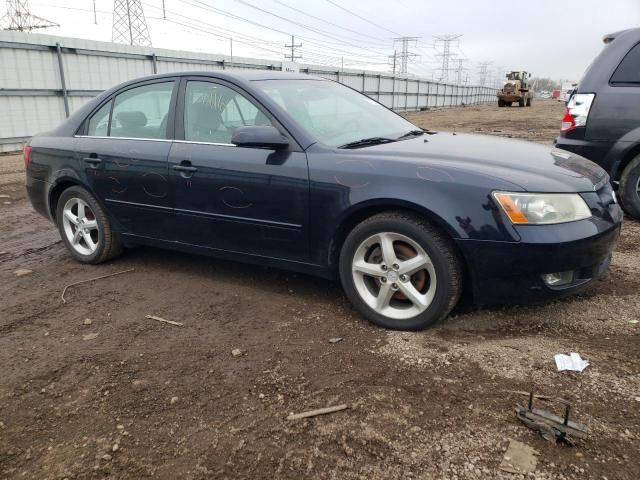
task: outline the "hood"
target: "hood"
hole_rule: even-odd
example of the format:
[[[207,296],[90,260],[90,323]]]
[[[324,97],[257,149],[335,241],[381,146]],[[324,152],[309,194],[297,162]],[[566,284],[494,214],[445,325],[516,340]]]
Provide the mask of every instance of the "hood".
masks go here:
[[[431,133],[413,139],[354,150],[375,158],[379,156],[398,161],[439,168],[450,172],[454,179],[456,170],[469,174],[489,177],[519,186],[523,190],[533,192],[587,192],[599,189],[608,181],[608,174],[597,165],[582,157],[553,147],[530,142],[485,135],[463,134],[447,132]]]

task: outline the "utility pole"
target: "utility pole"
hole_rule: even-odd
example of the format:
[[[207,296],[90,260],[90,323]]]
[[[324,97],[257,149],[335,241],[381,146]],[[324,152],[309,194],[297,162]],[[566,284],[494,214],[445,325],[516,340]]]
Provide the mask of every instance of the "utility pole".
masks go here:
[[[166,20],[166,13],[165,4],[165,0],[162,0],[163,19]]]
[[[449,60],[456,55],[451,53],[451,45],[454,41],[457,46],[458,40],[463,34],[447,34],[445,35],[434,35],[436,46],[441,45],[442,47],[441,52],[437,56],[442,58],[442,61],[440,69],[440,81],[449,81]]]
[[[53,22],[38,16],[32,14],[29,7],[28,0],[7,0],[7,12],[4,16],[0,18],[0,23],[2,29],[19,31],[24,32],[30,32],[35,29],[40,29],[44,28],[60,26],[59,24]]]
[[[233,41],[232,37],[229,38],[230,42],[230,60],[232,64],[233,62]]]
[[[94,24],[98,25],[97,24],[97,17],[96,4],[95,0],[93,0],[93,6],[94,20]]]
[[[141,2],[141,0],[114,0],[112,38],[113,42],[129,44],[129,45],[150,46],[152,45],[150,36]]]
[[[413,59],[417,57],[417,55],[409,51],[409,43],[411,42],[415,44],[420,37],[397,37],[399,38],[394,38],[394,42],[400,42],[401,46],[401,52],[399,56],[400,64],[399,75],[407,75],[408,71],[408,62]],[[395,74],[395,67],[394,72]]]
[[[297,48],[301,48],[303,44],[295,44],[295,38],[293,34],[291,37],[291,44],[289,45],[285,44],[285,48],[290,48],[290,55],[284,55],[285,58],[290,60],[291,62],[295,62],[296,59],[301,59],[302,57],[301,55],[297,56],[296,54],[295,56],[295,49]]]
[[[395,77],[396,72],[397,58],[397,50],[394,49],[394,54],[389,56],[389,61],[392,66],[392,72]]]

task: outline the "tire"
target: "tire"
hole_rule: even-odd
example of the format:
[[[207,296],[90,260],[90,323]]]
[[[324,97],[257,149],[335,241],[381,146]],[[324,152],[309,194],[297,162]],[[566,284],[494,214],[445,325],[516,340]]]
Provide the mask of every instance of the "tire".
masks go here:
[[[345,293],[356,310],[371,323],[385,328],[399,330],[420,330],[443,320],[457,304],[462,293],[463,265],[450,240],[442,231],[425,220],[413,214],[404,212],[385,212],[371,217],[359,224],[349,233],[341,249],[339,265],[340,278]],[[412,270],[407,261],[412,258],[427,258],[424,264],[415,261]],[[383,241],[393,247],[385,249],[393,256],[383,253]],[[403,276],[404,269],[410,273]]]
[[[122,245],[114,233],[109,217],[93,196],[85,189],[79,186],[73,186],[63,191],[57,202],[56,221],[62,239],[71,255],[79,262],[90,264],[98,264],[116,257],[123,251]]]
[[[512,102],[505,101],[505,105],[506,107],[510,107],[512,106]]]
[[[533,98],[529,97],[527,99],[526,105],[527,107],[531,107],[532,103],[532,99]]]
[[[625,212],[634,218],[640,219],[640,193],[638,190],[640,179],[640,154],[632,159],[622,172],[619,185],[620,202]]]
[[[525,105],[525,99],[526,98],[522,97],[518,100],[518,103],[519,107],[524,107]]]
[[[504,100],[498,100],[498,107],[504,107],[505,105],[506,104],[502,101]]]

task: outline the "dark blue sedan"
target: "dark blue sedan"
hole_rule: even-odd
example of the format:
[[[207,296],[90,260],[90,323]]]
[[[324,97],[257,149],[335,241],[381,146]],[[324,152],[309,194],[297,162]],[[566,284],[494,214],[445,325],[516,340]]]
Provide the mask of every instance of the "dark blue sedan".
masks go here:
[[[128,245],[154,245],[274,266],[329,278],[339,278],[352,304],[366,319],[384,327],[410,330],[423,328],[445,318],[465,292],[477,304],[516,303],[554,298],[576,291],[606,272],[623,218],[604,170],[579,156],[540,145],[491,137],[422,130],[368,97],[338,83],[301,75],[287,75],[267,71],[250,73],[185,73],[154,76],[128,82],[97,96],[56,129],[34,137],[25,151],[28,191],[35,209],[55,222],[71,255],[81,262],[95,264],[114,258]]]

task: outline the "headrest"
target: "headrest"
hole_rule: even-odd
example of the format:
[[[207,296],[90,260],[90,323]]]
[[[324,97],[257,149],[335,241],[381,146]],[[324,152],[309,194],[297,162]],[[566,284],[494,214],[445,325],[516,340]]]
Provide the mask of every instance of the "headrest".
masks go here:
[[[117,113],[117,119],[124,128],[128,128],[145,127],[147,124],[147,118],[143,111],[125,111]]]

